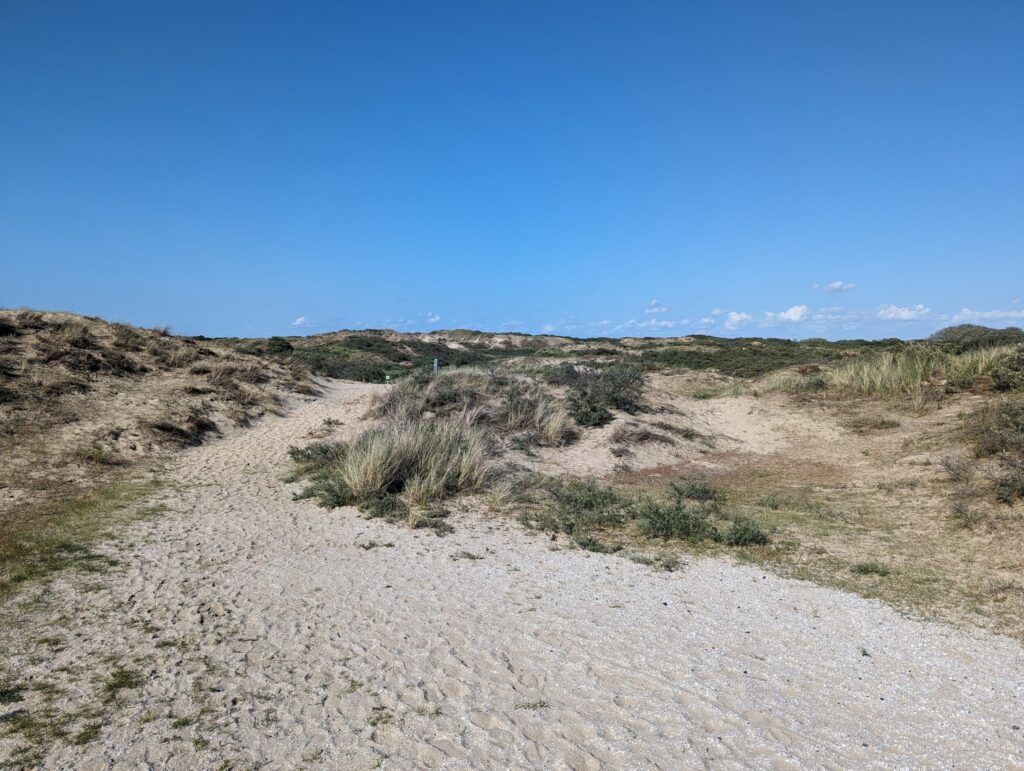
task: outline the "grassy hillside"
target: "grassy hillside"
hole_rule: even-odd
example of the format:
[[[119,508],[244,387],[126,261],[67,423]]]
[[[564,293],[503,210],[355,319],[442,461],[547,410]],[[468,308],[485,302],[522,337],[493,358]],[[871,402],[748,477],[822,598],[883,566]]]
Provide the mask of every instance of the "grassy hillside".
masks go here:
[[[507,334],[454,330],[429,333],[400,333],[387,330],[342,331],[305,337],[274,337],[266,339],[226,339],[221,341],[243,352],[302,362],[319,375],[370,382],[384,382],[386,375],[395,378],[419,368],[429,367],[436,357],[442,367],[461,366],[491,366],[508,363],[541,364],[564,360],[633,363],[648,371],[713,370],[728,377],[753,378],[787,367],[835,362],[873,352],[900,349],[906,342],[895,339],[876,341],[855,340],[832,342],[819,339],[796,341],[773,338],[719,338],[702,335],[673,338],[574,338],[544,335]]]

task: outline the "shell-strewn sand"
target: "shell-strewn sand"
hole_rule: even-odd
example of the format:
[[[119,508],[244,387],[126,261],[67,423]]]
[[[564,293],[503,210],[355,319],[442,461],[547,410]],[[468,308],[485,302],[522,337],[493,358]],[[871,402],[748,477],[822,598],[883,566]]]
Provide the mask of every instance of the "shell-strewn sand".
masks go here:
[[[714,560],[698,560],[676,573],[660,573],[623,559],[579,551],[551,551],[549,539],[483,516],[459,516],[455,533],[445,538],[360,519],[352,510],[327,511],[291,497],[295,487],[280,483],[289,444],[298,444],[327,417],[343,420],[341,434],[354,429],[374,386],[333,384],[321,400],[296,404],[290,414],[185,453],[173,476],[181,486],[164,494],[169,513],[133,528],[118,554],[128,566],[89,594],[68,581],[57,581],[50,605],[20,632],[37,637],[53,631],[61,614],[68,647],[41,662],[18,661],[24,673],[62,683],[71,677],[59,670],[112,656],[146,675],[143,687],[121,691],[122,702],[98,740],[78,747],[57,742],[44,760],[47,767],[193,768],[266,764],[273,768],[543,767],[552,768],[808,767],[1024,767],[1024,706],[1024,649],[1009,639],[908,620],[880,603]],[[0,758],[14,745],[2,739]]]

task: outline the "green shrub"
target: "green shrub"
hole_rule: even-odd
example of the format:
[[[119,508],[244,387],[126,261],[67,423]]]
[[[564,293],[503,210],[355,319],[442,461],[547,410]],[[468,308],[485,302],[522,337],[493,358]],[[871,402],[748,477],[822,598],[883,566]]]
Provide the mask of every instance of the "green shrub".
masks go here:
[[[612,420],[611,408],[634,414],[640,410],[642,396],[645,385],[645,377],[641,368],[635,365],[619,363],[607,366],[562,364],[545,370],[545,376],[549,382],[568,385],[569,391],[566,398],[568,411],[579,426],[594,427],[605,425]]]
[[[315,442],[304,447],[290,447],[288,451],[289,457],[298,467],[301,474],[327,468],[343,458],[347,449],[345,443],[321,442]]]
[[[292,352],[294,348],[290,341],[285,338],[277,336],[273,336],[268,339],[264,349],[267,354],[274,355],[286,354]]]
[[[734,519],[730,527],[726,532],[723,539],[725,543],[731,546],[758,545],[767,544],[769,540],[768,536],[752,518],[744,516],[739,516]]]
[[[293,500],[315,499],[324,508],[331,509],[355,503],[355,498],[345,481],[328,473],[322,472],[315,475],[304,489],[293,496]]]
[[[640,367],[629,364],[614,364],[600,370],[596,386],[596,391],[606,404],[611,407],[632,414],[639,412],[646,380],[643,371]]]
[[[675,498],[680,501],[698,501],[702,502],[719,501],[723,498],[721,494],[709,481],[686,479],[671,483],[670,488]]]
[[[710,520],[711,509],[700,504],[689,504],[682,500],[662,501],[647,497],[641,497],[634,503],[633,514],[639,521],[641,532],[648,537],[667,539],[683,539],[695,542],[706,540],[720,540],[720,535]]]
[[[1024,390],[1024,345],[1019,345],[993,366],[989,373],[995,388],[1000,391],[1013,391]]]
[[[387,494],[382,494],[366,498],[359,502],[358,508],[369,518],[381,518],[393,522],[408,518],[409,508],[397,495]]]
[[[566,398],[566,404],[568,413],[578,425],[585,427],[597,427],[605,425],[613,419],[613,415],[598,394],[573,386]]]
[[[519,486],[525,488],[533,487],[546,493],[549,500],[537,511],[520,515],[520,521],[530,527],[551,532],[558,532],[574,535],[586,534],[595,529],[617,528],[626,524],[632,517],[627,500],[610,487],[603,486],[592,480],[575,480],[541,479],[536,481],[520,480]]]
[[[997,329],[971,324],[962,324],[941,329],[931,335],[929,341],[940,345],[955,353],[981,348],[1008,345],[1024,342],[1024,331],[1016,327],[1009,327],[1002,329]]]

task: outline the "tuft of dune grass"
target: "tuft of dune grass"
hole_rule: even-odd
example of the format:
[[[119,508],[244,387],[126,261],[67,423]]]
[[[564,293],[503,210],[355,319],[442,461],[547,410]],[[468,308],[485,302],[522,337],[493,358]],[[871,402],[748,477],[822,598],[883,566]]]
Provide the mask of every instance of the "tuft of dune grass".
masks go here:
[[[779,392],[801,394],[824,392],[839,395],[909,401],[915,409],[921,409],[930,400],[946,392],[988,386],[991,374],[1016,356],[1019,348],[1012,345],[973,349],[962,353],[953,353],[936,345],[915,344],[898,351],[887,351],[850,360],[827,371],[817,369],[807,372],[788,371],[773,373],[759,382],[756,387],[757,392]]]

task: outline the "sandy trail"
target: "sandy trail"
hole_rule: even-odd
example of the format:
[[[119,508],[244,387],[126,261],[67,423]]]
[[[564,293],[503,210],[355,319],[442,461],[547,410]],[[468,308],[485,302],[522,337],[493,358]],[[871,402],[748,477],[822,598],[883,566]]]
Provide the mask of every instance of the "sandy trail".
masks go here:
[[[877,602],[714,560],[698,560],[677,573],[661,573],[613,556],[550,549],[550,540],[483,516],[460,516],[448,538],[363,520],[350,510],[329,511],[290,498],[295,487],[280,483],[288,448],[329,416],[343,421],[342,433],[354,430],[374,386],[333,384],[322,399],[295,405],[292,413],[186,453],[173,475],[182,485],[164,497],[170,513],[132,529],[125,539],[135,544],[117,554],[129,564],[100,590],[84,593],[73,580],[59,581],[32,634],[63,623],[74,643],[39,663],[20,662],[33,676],[68,681],[63,671],[106,655],[136,664],[147,677],[141,688],[121,691],[121,704],[98,740],[80,747],[56,743],[44,759],[47,767],[105,768],[298,767],[323,768],[547,768],[1024,767],[1024,649],[1009,639],[908,620]]]

